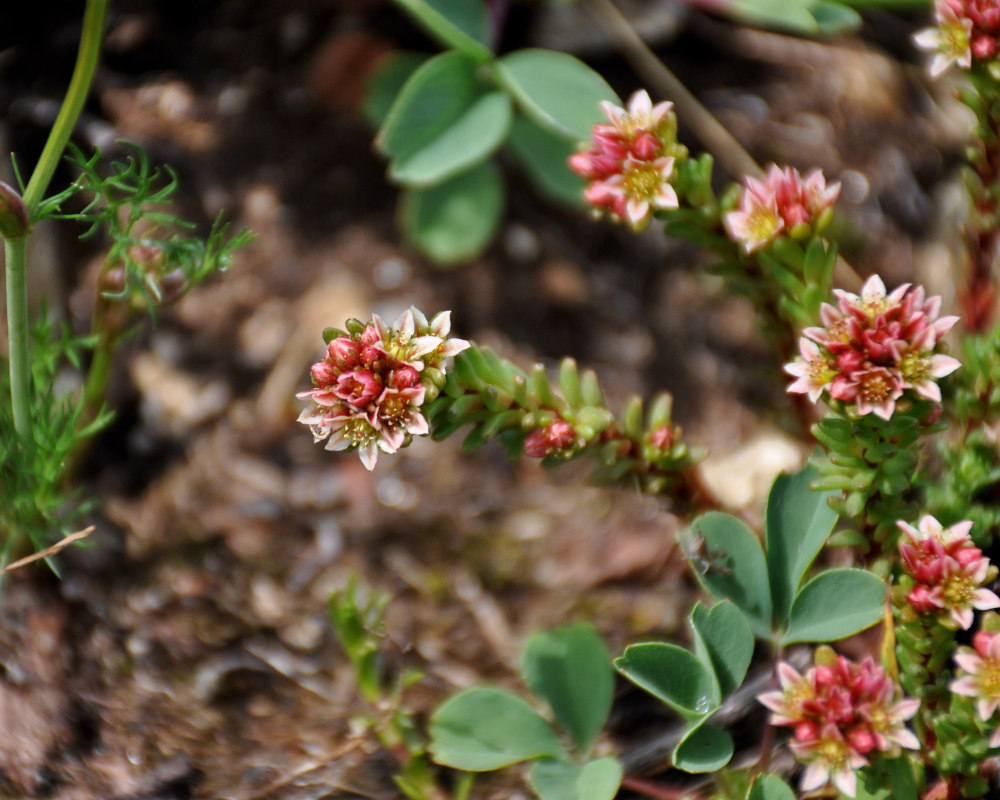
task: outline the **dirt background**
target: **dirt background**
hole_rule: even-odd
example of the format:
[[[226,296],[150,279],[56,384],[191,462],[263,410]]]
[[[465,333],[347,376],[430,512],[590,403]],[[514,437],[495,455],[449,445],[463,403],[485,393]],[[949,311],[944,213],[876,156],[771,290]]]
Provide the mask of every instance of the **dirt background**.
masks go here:
[[[525,365],[569,355],[597,370],[615,409],[632,392],[672,391],[686,438],[713,451],[704,476],[730,507],[754,521],[773,473],[801,462],[804,446],[781,428],[789,413],[777,360],[756,332],[753,314],[704,271],[698,252],[650,231],[640,236],[548,205],[508,168],[508,210],[497,242],[481,259],[454,271],[436,271],[402,243],[394,225],[394,195],[356,107],[374,59],[393,48],[434,49],[393,6],[378,0],[240,0],[163,3],[117,0],[110,14],[106,53],[77,136],[81,144],[113,150],[116,138],[134,139],[180,173],[182,211],[207,224],[220,210],[258,235],[229,271],[193,293],[120,351],[111,391],[117,420],[97,443],[85,471],[86,492],[101,502],[91,548],[67,551],[61,583],[42,569],[24,570],[10,581],[0,603],[0,796],[78,798],[393,798],[392,759],[351,722],[364,709],[328,623],[326,601],[354,573],[392,595],[385,635],[386,670],[415,666],[427,672],[408,700],[421,716],[450,691],[482,681],[514,685],[520,642],[533,630],[577,620],[593,622],[614,652],[638,637],[685,637],[683,621],[695,591],[673,542],[680,523],[667,504],[629,491],[587,487],[581,464],[546,473],[533,462],[509,464],[494,446],[463,456],[459,437],[439,445],[422,440],[368,474],[355,457],[325,453],[296,421],[295,392],[306,388],[309,364],[321,353],[323,327],[375,311],[390,319],[412,302],[429,313],[451,307],[454,331]],[[860,34],[824,44],[753,31],[663,0],[625,9],[664,60],[761,162],[782,161],[843,181],[841,246],[860,274],[879,271],[890,285],[917,276],[951,301],[954,271],[949,256],[963,202],[952,176],[969,123],[946,80],[930,86],[909,38],[927,17],[871,12]],[[0,140],[28,166],[34,162],[72,69],[79,2],[21,4],[29,24],[0,32]],[[514,4],[501,48],[537,45],[570,49],[603,73],[624,98],[641,85],[584,6]],[[71,226],[45,225],[33,239],[33,288],[85,330],[97,245],[79,242]],[[651,699],[621,684],[608,738],[635,772],[671,783],[658,749],[676,721]],[[479,784],[478,797],[527,797],[523,785],[509,779]],[[760,714],[736,728],[741,746],[753,748]]]

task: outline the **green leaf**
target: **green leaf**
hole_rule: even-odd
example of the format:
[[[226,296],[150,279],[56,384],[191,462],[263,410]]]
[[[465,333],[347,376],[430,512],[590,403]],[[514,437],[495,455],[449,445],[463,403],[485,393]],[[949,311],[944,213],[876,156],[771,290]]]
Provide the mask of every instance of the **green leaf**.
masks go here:
[[[417,69],[404,84],[390,109],[375,141],[376,146],[386,157],[397,158],[417,152],[436,138],[468,109],[478,91],[475,75],[475,64],[459,52],[449,51],[433,57]]]
[[[575,143],[590,140],[592,126],[604,119],[599,102],[606,100],[621,106],[620,100],[602,77],[576,58],[564,53],[540,49],[525,49],[507,55],[497,61],[497,76],[501,83],[513,96],[524,113],[536,123],[556,135]]]
[[[815,5],[812,12],[820,32],[823,36],[836,36],[856,30],[862,25],[862,18],[856,11],[840,3],[821,1]]]
[[[792,789],[780,778],[774,775],[763,775],[755,782],[747,796],[747,800],[795,800],[795,795]]]
[[[441,265],[452,265],[472,259],[486,249],[498,228],[504,204],[504,188],[499,171],[493,163],[487,162],[426,190],[406,189],[401,199],[401,215],[404,232],[422,254]]]
[[[528,177],[541,193],[556,201],[572,207],[581,208],[585,205],[582,194],[587,183],[569,168],[567,160],[575,151],[576,147],[564,138],[552,134],[517,113],[507,142],[518,163],[523,167]]]
[[[390,164],[389,177],[395,181],[418,188],[435,185],[484,161],[500,147],[510,129],[513,115],[511,101],[503,92],[493,91],[476,96],[464,111],[434,138],[418,149],[394,159]]]
[[[886,592],[885,584],[873,573],[858,569],[832,569],[821,573],[804,586],[793,601],[786,630],[781,640],[783,645],[799,642],[826,642],[838,640],[870,627],[882,618]]]
[[[731,760],[734,750],[732,739],[725,731],[710,725],[699,724],[689,729],[673,751],[672,759],[675,766],[689,773],[704,773],[718,771]]]
[[[700,603],[696,603],[690,617],[695,639],[696,652],[703,663],[712,667],[718,682],[721,697],[725,697],[741,685],[752,658],[755,638],[744,615],[729,601],[723,601],[708,609]]]
[[[738,0],[729,8],[729,13],[735,18],[752,25],[777,28],[801,34],[812,35],[818,33],[819,27],[810,10],[816,0]]]
[[[564,758],[565,754],[553,730],[526,702],[504,690],[486,687],[477,687],[455,695],[439,707],[431,717],[429,752],[436,763],[470,771],[483,771],[496,769],[529,759],[544,757]]]
[[[409,78],[428,59],[425,54],[403,51],[387,54],[380,60],[368,79],[361,107],[362,114],[373,127],[381,126],[396,98]]]
[[[609,654],[602,638],[589,626],[577,625],[572,627],[536,634],[530,638],[524,650],[522,670],[526,684],[536,693],[548,702],[557,720],[570,735],[579,751],[584,754],[588,752],[605,724],[612,703],[614,684],[614,675]]]
[[[541,800],[613,800],[619,789],[622,777],[622,767],[616,758],[610,756],[586,763],[582,767],[570,762],[541,759],[532,766],[529,780]]]
[[[719,704],[718,689],[716,682],[705,665],[692,653],[674,644],[658,642],[636,644],[627,647],[622,656],[615,660],[615,667],[627,678],[640,687],[649,692],[689,719],[701,717],[717,709]]]
[[[791,602],[807,571],[828,537],[838,517],[826,500],[837,492],[812,491],[808,485],[819,476],[813,469],[807,467],[792,475],[779,475],[771,489],[766,506],[766,555],[775,620],[781,623],[786,619]]]
[[[442,45],[460,50],[466,55],[480,63],[490,60],[493,54],[488,46],[489,36],[488,4],[482,0],[395,0],[399,5],[412,15],[421,26]]]
[[[730,599],[747,617],[755,634],[764,638],[770,635],[772,627],[772,611],[767,568],[763,552],[755,534],[739,519],[731,515],[718,512],[710,512],[697,518],[683,544],[697,579],[708,592],[718,599]]]

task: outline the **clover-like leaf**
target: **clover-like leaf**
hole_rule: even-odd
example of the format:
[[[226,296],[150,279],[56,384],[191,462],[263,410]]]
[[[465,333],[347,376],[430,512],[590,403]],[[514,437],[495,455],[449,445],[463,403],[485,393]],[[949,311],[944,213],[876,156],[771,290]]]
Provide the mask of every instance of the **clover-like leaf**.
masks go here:
[[[720,701],[717,682],[707,667],[692,653],[674,644],[657,642],[635,644],[627,647],[622,656],[615,660],[615,666],[622,674],[634,683],[655,696],[688,719],[703,717],[717,709]]]
[[[718,512],[709,512],[699,517],[692,523],[690,533],[682,543],[696,577],[703,588],[719,600],[730,599],[747,617],[756,635],[767,638],[772,631],[772,608],[767,567],[761,546],[755,534],[739,519],[731,515]]]
[[[585,763],[582,767],[570,762],[542,759],[535,762],[530,773],[531,784],[541,800],[613,800],[621,784],[622,776],[622,768],[620,763],[615,757],[606,757]]]
[[[507,95],[499,91],[483,93],[471,98],[469,103],[449,125],[420,148],[393,159],[388,174],[394,181],[418,188],[435,185],[483,161],[494,153],[504,141],[510,128],[513,116],[511,101]]]
[[[398,4],[408,11],[424,29],[445,47],[455,48],[478,62],[485,62],[493,56],[487,44],[489,37],[489,13],[487,4],[479,0],[395,0]]]
[[[792,601],[806,572],[829,536],[838,517],[826,501],[835,493],[815,491],[809,488],[809,483],[817,478],[816,472],[807,467],[792,475],[780,475],[774,482],[769,495],[766,508],[766,555],[775,619],[780,622],[786,619]]]
[[[717,680],[721,696],[725,697],[741,685],[753,655],[755,638],[744,615],[729,601],[723,601],[708,609],[699,602],[694,606],[690,618],[695,640],[696,652],[701,661],[712,668]]]
[[[620,99],[601,76],[581,61],[565,53],[541,49],[526,49],[516,51],[497,60],[497,76],[501,83],[512,95],[524,113],[540,126],[573,143],[590,139],[592,126],[604,119],[600,106],[600,101],[610,101],[620,106]]]
[[[779,777],[775,775],[763,775],[755,782],[747,796],[747,800],[795,800],[795,795],[792,789]]]
[[[393,158],[405,156],[419,150],[434,139],[464,113],[478,92],[474,63],[457,51],[449,51],[431,58],[416,69],[406,81],[389,110],[384,123],[376,138],[376,146],[386,156]]]
[[[403,193],[401,217],[404,230],[407,236],[424,255],[443,266],[450,266],[473,258],[486,249],[497,230],[505,202],[505,189],[499,171],[495,164],[487,161],[442,183],[428,189],[408,189]]]
[[[545,757],[565,758],[565,753],[554,731],[527,703],[506,691],[489,687],[477,687],[457,694],[440,706],[431,717],[429,729],[431,742],[428,749],[435,763],[470,771],[492,770],[530,759]]]
[[[858,569],[832,569],[821,573],[806,584],[795,597],[788,618],[788,625],[781,639],[783,645],[799,642],[827,642],[839,640],[870,627],[882,618],[886,592],[885,584],[873,573]]]
[[[529,120],[521,114],[516,114],[507,144],[519,165],[523,167],[528,177],[540,192],[556,201],[572,207],[583,207],[585,181],[568,167],[567,159],[575,152],[575,145],[562,136],[558,136]]]
[[[577,625],[572,627],[536,634],[528,641],[523,654],[523,673],[525,681],[530,688],[549,703],[557,720],[570,735],[580,753],[587,753],[604,726],[611,707],[614,685],[614,675],[609,654],[602,638],[589,626]]]
[[[722,768],[731,760],[734,750],[734,745],[728,733],[716,727],[699,722],[688,729],[673,751],[672,758],[674,765],[687,772],[694,773],[714,772]]]

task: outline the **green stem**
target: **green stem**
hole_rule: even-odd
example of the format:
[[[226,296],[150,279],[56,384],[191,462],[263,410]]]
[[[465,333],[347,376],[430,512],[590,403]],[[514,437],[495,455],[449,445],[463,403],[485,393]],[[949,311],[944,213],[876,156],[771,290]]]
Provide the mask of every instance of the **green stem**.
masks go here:
[[[32,216],[41,200],[60,160],[88,96],[99,57],[106,12],[109,0],[87,0],[84,15],[79,50],[73,75],[65,97],[41,156],[30,179],[23,198]]]
[[[8,302],[8,328],[12,409],[15,429],[19,437],[25,441],[30,437],[30,343],[27,295],[27,246],[28,236],[4,239],[6,263],[6,287]]]

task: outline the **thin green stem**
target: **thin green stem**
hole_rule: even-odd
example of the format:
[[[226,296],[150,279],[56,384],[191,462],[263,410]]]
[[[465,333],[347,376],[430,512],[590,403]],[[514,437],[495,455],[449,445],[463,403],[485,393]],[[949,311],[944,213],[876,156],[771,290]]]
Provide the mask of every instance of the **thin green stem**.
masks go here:
[[[79,117],[90,90],[100,53],[105,17],[109,0],[87,0],[84,15],[79,50],[73,75],[65,97],[41,156],[28,183],[23,199],[32,216],[42,199]]]
[[[22,440],[28,440],[30,432],[30,342],[27,295],[27,248],[28,236],[4,239],[6,264],[6,287],[8,302],[8,333],[12,407],[15,430]]]

